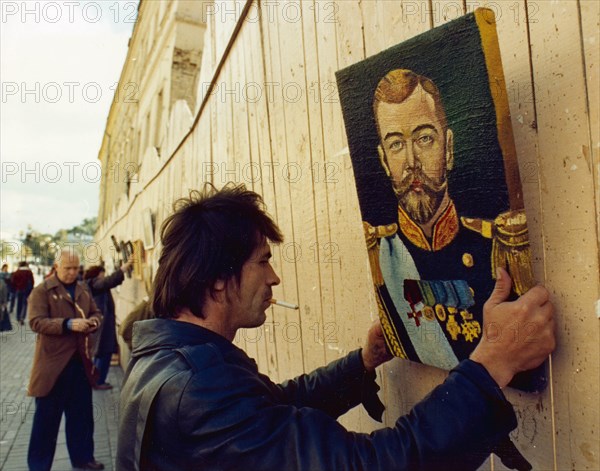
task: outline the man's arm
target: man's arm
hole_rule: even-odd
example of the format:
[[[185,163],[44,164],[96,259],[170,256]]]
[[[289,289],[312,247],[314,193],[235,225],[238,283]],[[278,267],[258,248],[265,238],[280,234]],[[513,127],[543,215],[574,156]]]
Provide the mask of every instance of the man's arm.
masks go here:
[[[94,317],[86,319],[80,318],[50,317],[50,307],[48,301],[48,292],[40,288],[32,291],[28,299],[28,316],[30,327],[36,333],[47,335],[68,335],[70,332],[89,333],[95,330],[100,324],[102,318],[101,313],[91,299],[92,307],[89,314]]]
[[[486,458],[497,441],[517,426],[514,412],[500,390],[482,366],[466,359],[425,399],[415,406],[409,415],[399,418],[393,427],[381,429],[369,434],[349,432],[330,416],[315,408],[273,404],[266,395],[253,393],[252,378],[224,375],[219,379],[231,378],[222,382],[214,378],[208,388],[208,377],[216,378],[213,372],[207,372],[207,378],[201,378],[179,400],[177,419],[168,414],[160,420],[177,420],[178,429],[189,440],[197,440],[197,446],[189,448],[192,455],[190,460],[225,469],[236,469],[241,461],[249,469],[275,470],[280,469],[299,470],[332,469],[456,470],[467,471],[477,469]],[[245,389],[240,383],[249,384]]]
[[[358,349],[352,352],[346,356],[312,372],[287,381],[277,386],[279,398],[281,403],[298,407],[309,407],[321,410],[333,418],[338,417],[357,405],[362,403],[369,415],[380,422],[384,408],[377,396],[378,386],[375,381],[376,375],[374,371],[367,371],[363,363],[362,350]]]
[[[124,279],[124,274],[127,269],[133,264],[133,261],[129,261],[120,268],[110,275],[103,278],[95,278],[90,284],[92,290],[92,294],[96,295],[109,290],[123,283]]]
[[[285,382],[280,386],[282,402],[299,407],[311,407],[319,409],[336,418],[357,405],[362,403],[370,416],[380,422],[384,407],[377,395],[380,388],[375,381],[375,368],[394,357],[387,351],[380,322],[376,322],[370,329],[367,335],[367,339],[363,348],[310,373]]]

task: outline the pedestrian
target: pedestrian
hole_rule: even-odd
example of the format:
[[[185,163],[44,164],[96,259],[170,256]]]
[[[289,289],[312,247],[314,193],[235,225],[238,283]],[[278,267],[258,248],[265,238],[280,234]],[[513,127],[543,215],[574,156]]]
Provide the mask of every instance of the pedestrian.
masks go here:
[[[10,283],[11,275],[8,269],[8,265],[6,263],[2,265],[0,273],[0,279],[4,280],[5,283],[8,289],[8,301],[10,305],[8,308],[9,314],[14,309],[15,299],[14,295],[14,291]]]
[[[27,299],[33,288],[34,284],[34,279],[32,271],[29,268],[29,264],[25,261],[20,261],[18,267],[18,269],[11,275],[10,284],[14,292],[14,295],[16,299],[16,318],[19,324],[23,326],[27,310]]]
[[[8,288],[10,281],[11,274],[8,271],[8,264],[4,263],[1,268],[0,275],[0,280],[4,281]]]
[[[240,186],[227,186],[219,191],[208,189],[177,202],[175,212],[162,224],[161,235],[163,247],[153,289],[153,309],[156,319],[138,321],[134,327],[132,356],[122,388],[116,465],[119,470],[176,469],[323,470],[345,469],[398,470],[418,469],[467,471],[477,469],[517,425],[515,413],[501,391],[516,373],[539,365],[554,348],[553,306],[544,287],[536,287],[514,302],[506,302],[512,281],[502,269],[495,288],[484,309],[484,325],[499,326],[505,318],[512,318],[511,329],[536,328],[536,343],[511,335],[489,337],[485,333],[470,359],[462,361],[430,395],[415,406],[409,415],[399,418],[394,426],[366,434],[347,431],[335,419],[360,403],[371,416],[380,420],[383,408],[377,396],[376,367],[392,358],[386,349],[380,324],[371,327],[364,346],[322,368],[279,385],[258,372],[256,363],[232,343],[238,329],[260,327],[273,300],[273,288],[281,282],[270,263],[270,243],[281,243],[283,238],[277,226],[265,212],[260,196]]]
[[[65,249],[57,254],[55,274],[41,283],[32,291],[29,301],[28,316],[30,327],[37,335],[33,364],[27,395],[35,397],[36,406],[28,452],[29,471],[50,471],[53,461],[61,419],[64,411],[67,449],[74,468],[93,470],[105,469],[103,465],[94,459],[92,390],[96,377],[90,355],[88,335],[99,328],[102,316],[85,284],[78,282],[79,256],[71,250]]]
[[[94,358],[94,362],[98,370],[99,374],[98,382],[93,389],[104,390],[112,389],[112,385],[106,382],[111,360],[113,353],[118,353],[118,347],[116,335],[115,308],[114,300],[111,293],[111,289],[122,284],[124,280],[124,274],[132,265],[134,261],[130,260],[109,276],[105,276],[105,268],[99,265],[90,267],[86,270],[83,277],[90,289],[96,305],[100,310],[103,316],[103,325],[92,336],[92,350]]]
[[[0,278],[0,332],[12,330],[12,327],[10,321],[10,317],[7,309],[8,297],[8,287],[4,280],[4,278]],[[2,268],[2,270],[7,267],[5,264]],[[7,269],[6,272],[2,271],[7,274]]]

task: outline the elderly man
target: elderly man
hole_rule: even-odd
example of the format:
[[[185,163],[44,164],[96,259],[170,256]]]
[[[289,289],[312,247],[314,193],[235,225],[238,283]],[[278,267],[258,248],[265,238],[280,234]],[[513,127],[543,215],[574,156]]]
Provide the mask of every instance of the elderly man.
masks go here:
[[[55,451],[59,427],[63,413],[65,414],[67,446],[72,465],[76,468],[97,470],[104,469],[104,465],[94,460],[92,393],[94,374],[90,357],[88,335],[99,327],[102,317],[90,293],[83,283],[78,282],[79,256],[71,250],[62,250],[55,261],[56,273],[45,280],[32,291],[29,300],[28,315],[30,327],[38,336],[28,390],[28,394],[36,398],[36,406],[28,453],[28,464],[31,471],[47,471],[51,469]]]
[[[553,307],[544,288],[535,288],[514,303],[505,303],[511,282],[507,272],[501,272],[496,288],[485,307],[486,322],[493,326],[510,316],[514,328],[536,325],[536,343],[510,335],[483,337],[471,359],[463,361],[441,384],[407,416],[399,418],[394,426],[367,434],[348,432],[335,419],[360,403],[374,417],[381,417],[382,406],[376,395],[375,368],[391,358],[385,347],[380,324],[370,328],[365,346],[322,368],[279,385],[258,372],[256,363],[232,343],[238,329],[262,326],[273,295],[273,287],[281,282],[270,263],[270,244],[283,241],[279,229],[264,211],[260,196],[242,187],[229,186],[219,191],[207,191],[179,201],[175,212],[163,224],[160,262],[154,283],[153,309],[157,319],[136,322],[134,329],[132,358],[122,390],[117,458],[118,470],[178,469],[321,470],[354,469],[388,470],[429,469],[476,469],[516,424],[515,414],[500,390],[517,372],[541,363],[554,347]]]

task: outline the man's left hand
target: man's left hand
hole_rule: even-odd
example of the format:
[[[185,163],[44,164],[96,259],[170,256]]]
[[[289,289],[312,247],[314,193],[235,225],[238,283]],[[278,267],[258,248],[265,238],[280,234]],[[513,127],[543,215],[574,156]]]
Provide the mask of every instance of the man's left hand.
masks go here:
[[[98,328],[100,324],[99,320],[97,318],[93,317],[89,319],[88,320],[89,324],[89,328],[87,332],[87,333],[91,333],[95,332]]]
[[[368,331],[366,344],[362,350],[362,357],[364,366],[367,371],[373,371],[378,366],[392,359],[393,355],[387,350],[381,325],[377,320]]]

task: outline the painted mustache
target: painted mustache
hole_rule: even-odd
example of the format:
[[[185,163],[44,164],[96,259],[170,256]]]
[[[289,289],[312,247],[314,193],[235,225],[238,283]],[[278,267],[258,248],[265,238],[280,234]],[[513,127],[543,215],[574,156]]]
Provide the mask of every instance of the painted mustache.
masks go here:
[[[440,205],[447,186],[446,180],[439,184],[435,182],[423,173],[421,169],[409,169],[406,175],[399,184],[393,183],[394,191],[400,204],[412,219],[418,223],[424,224],[430,221]]]
[[[439,185],[430,178],[420,169],[409,169],[406,176],[398,183],[393,182],[394,191],[398,197],[403,197],[409,190],[413,190],[417,188],[422,188],[426,193],[433,194],[437,194],[445,190],[447,186],[447,180],[442,181]]]

